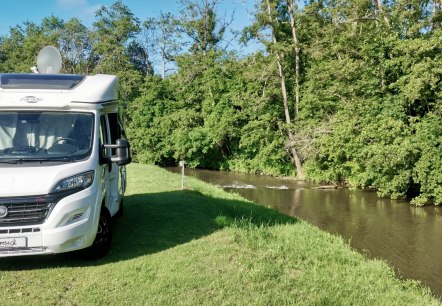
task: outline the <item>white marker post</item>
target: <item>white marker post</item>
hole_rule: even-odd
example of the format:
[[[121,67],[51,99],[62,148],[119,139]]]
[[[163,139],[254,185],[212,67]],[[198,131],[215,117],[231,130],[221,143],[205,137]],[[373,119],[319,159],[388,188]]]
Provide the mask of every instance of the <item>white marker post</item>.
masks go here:
[[[184,181],[185,173],[184,175],[185,167],[185,161],[183,160],[179,162],[179,166],[182,167],[182,173],[181,186],[181,190],[184,190]]]

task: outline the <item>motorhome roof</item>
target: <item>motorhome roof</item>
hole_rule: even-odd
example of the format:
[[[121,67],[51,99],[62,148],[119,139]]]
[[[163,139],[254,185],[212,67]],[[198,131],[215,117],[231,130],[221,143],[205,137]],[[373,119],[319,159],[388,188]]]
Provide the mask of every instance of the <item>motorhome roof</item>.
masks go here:
[[[65,74],[0,74],[0,108],[23,107],[29,108],[31,102],[36,107],[69,107],[68,105],[72,103],[94,103],[92,104],[114,101],[118,100],[118,77],[114,75],[109,75],[101,74],[89,76]]]

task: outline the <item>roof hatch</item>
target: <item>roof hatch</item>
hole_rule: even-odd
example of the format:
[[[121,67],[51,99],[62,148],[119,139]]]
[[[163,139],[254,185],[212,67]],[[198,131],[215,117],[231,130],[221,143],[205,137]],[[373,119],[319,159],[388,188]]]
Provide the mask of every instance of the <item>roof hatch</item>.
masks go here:
[[[0,74],[0,88],[7,89],[39,89],[68,90],[72,89],[78,85],[86,76],[80,75],[54,74]]]

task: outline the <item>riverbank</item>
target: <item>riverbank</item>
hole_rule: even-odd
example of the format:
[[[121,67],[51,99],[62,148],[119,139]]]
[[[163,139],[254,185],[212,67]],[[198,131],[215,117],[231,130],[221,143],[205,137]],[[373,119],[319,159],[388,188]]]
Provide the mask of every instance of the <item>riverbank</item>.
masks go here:
[[[442,296],[442,266],[437,263],[442,251],[442,242],[439,238],[442,231],[442,207],[433,205],[422,207],[417,207],[405,201],[379,197],[375,192],[344,188],[334,189],[316,189],[314,185],[303,182],[268,176],[221,171],[214,171],[198,169],[186,169],[186,175],[194,177],[222,188],[228,192],[232,191],[251,201],[274,209],[284,214],[302,219],[326,232],[340,236],[356,250],[372,258],[384,259],[403,278],[418,280],[429,287],[435,296]],[[177,173],[182,173],[180,168],[167,168],[167,170]]]
[[[346,305],[440,305],[439,301],[431,296],[429,290],[420,286],[417,282],[399,280],[392,269],[382,261],[370,260],[353,250],[341,239],[323,232],[303,222],[251,203],[234,194],[228,193],[190,177],[186,178],[187,190],[180,191],[180,176],[152,166],[132,164],[128,167],[129,183],[124,217],[114,224],[115,234],[111,253],[105,258],[96,262],[83,262],[70,255],[0,259],[0,279],[5,289],[0,303],[9,305],[88,304],[132,305],[149,304],[221,304],[286,305],[290,304],[315,305],[319,304]]]

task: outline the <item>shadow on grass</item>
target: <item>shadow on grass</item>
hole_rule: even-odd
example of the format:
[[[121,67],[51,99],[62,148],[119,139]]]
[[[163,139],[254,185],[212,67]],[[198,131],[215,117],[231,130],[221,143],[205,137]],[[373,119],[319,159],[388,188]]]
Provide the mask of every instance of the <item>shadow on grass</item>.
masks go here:
[[[130,195],[125,198],[125,207],[124,216],[120,219],[116,219],[114,223],[114,234],[111,252],[103,259],[96,261],[85,261],[78,258],[76,252],[57,255],[33,256],[26,256],[0,259],[0,270],[25,270],[64,267],[93,266],[126,260],[159,252],[210,234],[226,226],[246,224],[261,226],[271,226],[279,224],[294,223],[298,221],[294,218],[284,215],[270,209],[243,201],[214,198],[207,196],[195,191],[186,190],[166,192]]]

